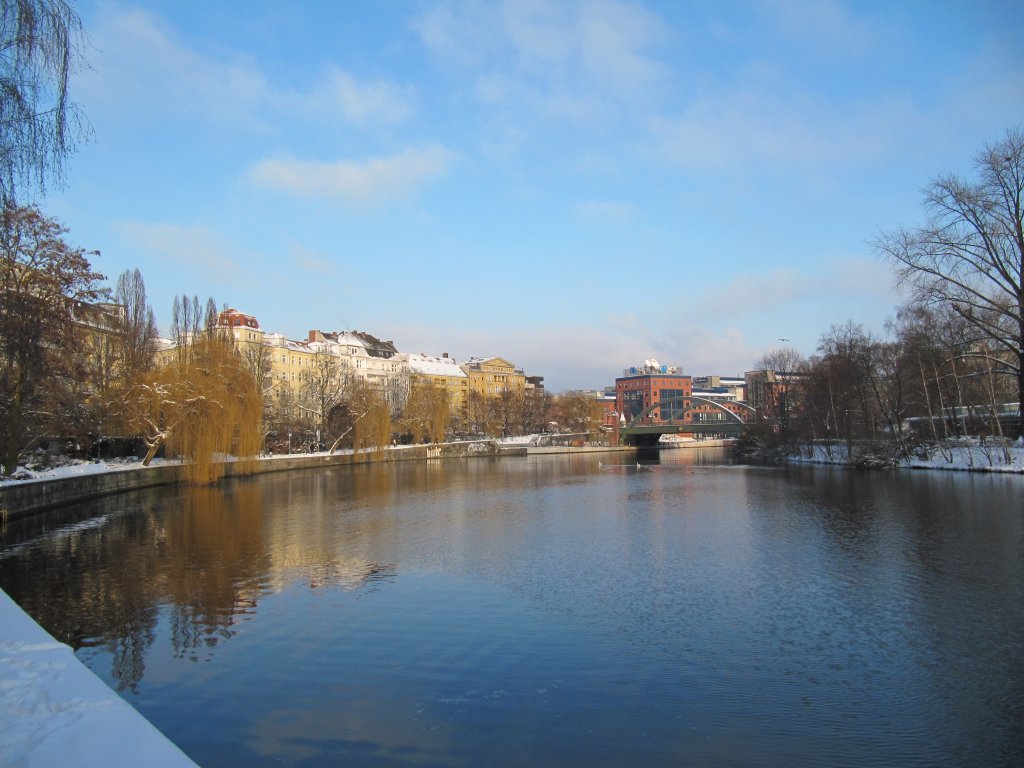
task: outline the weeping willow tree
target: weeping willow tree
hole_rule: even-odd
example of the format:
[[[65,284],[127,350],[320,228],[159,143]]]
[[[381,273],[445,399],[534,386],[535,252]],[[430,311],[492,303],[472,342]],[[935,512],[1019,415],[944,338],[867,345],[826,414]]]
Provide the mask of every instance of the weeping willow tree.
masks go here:
[[[443,442],[451,416],[451,410],[448,393],[444,387],[419,379],[413,379],[400,423],[401,428],[411,436],[415,443],[425,442]]]
[[[350,441],[355,452],[370,448],[382,448],[387,445],[390,438],[390,408],[383,389],[358,376],[349,376],[343,401],[336,405],[330,414],[329,425],[330,431],[337,436],[329,450],[332,455],[343,443],[347,445]],[[382,405],[387,416],[382,416],[380,409]],[[382,432],[383,437],[378,437],[378,432]]]
[[[371,451],[379,458],[390,442],[391,427],[390,420],[390,407],[383,397],[378,396],[375,402],[370,404],[364,416],[356,422],[354,429],[354,446],[356,454],[362,451]]]
[[[359,379],[352,388],[347,404],[355,418],[352,427],[354,453],[372,450],[378,459],[390,442],[391,432],[390,407],[382,391],[365,381]]]
[[[224,475],[224,458],[233,454],[241,459],[243,472],[249,468],[261,444],[262,399],[251,371],[236,350],[232,339],[225,334],[208,330],[192,339],[187,354],[175,355],[134,388],[134,423],[145,439],[148,451],[143,463],[148,465],[162,445],[170,452],[186,459],[185,479],[192,484],[209,484]]]

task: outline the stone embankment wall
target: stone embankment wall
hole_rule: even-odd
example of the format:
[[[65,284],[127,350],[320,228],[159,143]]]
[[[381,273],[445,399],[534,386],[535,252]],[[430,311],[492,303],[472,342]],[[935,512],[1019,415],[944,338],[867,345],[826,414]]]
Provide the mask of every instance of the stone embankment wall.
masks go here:
[[[156,466],[91,474],[74,477],[0,485],[0,510],[6,510],[7,516],[12,518],[113,494],[182,482],[182,466],[165,464]],[[491,441],[481,441],[436,445],[399,447],[384,451],[383,461],[393,461],[526,455],[525,447],[503,447]],[[260,459],[251,464],[245,475],[380,462],[379,455],[368,453],[348,454],[296,454]],[[234,463],[226,463],[225,477],[241,476]]]

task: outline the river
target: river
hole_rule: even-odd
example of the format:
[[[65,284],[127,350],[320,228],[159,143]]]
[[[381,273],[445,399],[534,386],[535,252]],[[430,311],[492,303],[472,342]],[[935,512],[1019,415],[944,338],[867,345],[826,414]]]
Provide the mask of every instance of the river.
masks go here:
[[[209,488],[166,488],[117,496],[8,524],[0,543],[0,587],[202,766],[706,766],[1007,766],[1024,764],[1024,498],[1022,477],[924,471],[860,472],[829,468],[732,466],[719,453],[679,450],[637,462],[620,454],[415,462],[266,475]]]

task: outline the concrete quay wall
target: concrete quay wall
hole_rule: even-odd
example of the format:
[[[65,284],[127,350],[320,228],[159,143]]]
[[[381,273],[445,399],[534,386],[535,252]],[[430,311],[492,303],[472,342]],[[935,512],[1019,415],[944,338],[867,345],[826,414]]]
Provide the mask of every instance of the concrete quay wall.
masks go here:
[[[120,493],[182,482],[183,466],[173,464],[162,464],[158,466],[142,467],[47,480],[37,480],[11,483],[0,486],[0,508],[11,519],[66,505]],[[225,477],[247,476],[277,472],[371,463],[381,459],[374,453],[318,454],[295,454],[262,458],[248,464],[246,471],[239,470],[242,465],[231,462],[225,463]],[[480,441],[431,445],[395,447],[384,452],[384,461],[396,461],[526,455],[526,448],[517,446],[504,447],[491,441]]]
[[[152,768],[196,768],[196,764],[136,710],[79,661],[70,647],[54,639],[30,617],[4,592],[0,590],[0,705],[3,727],[0,731],[0,765],[30,768],[69,765],[84,768],[137,765]]]

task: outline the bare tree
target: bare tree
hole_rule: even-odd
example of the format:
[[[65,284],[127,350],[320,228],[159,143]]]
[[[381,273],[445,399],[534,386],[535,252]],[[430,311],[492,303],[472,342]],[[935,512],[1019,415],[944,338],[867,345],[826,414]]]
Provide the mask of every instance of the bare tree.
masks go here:
[[[491,404],[498,423],[500,426],[501,436],[505,437],[522,434],[524,420],[523,415],[525,399],[523,389],[507,385],[500,393],[491,398]]]
[[[562,430],[575,433],[591,432],[592,427],[592,421],[594,413],[594,398],[580,394],[563,394],[557,398],[554,408],[555,417]]]
[[[76,303],[95,301],[102,293],[97,284],[104,276],[93,272],[88,258],[96,253],[69,246],[64,238],[68,230],[52,219],[44,217],[36,207],[3,206],[0,224],[0,464],[8,475],[15,470],[19,453],[25,448],[28,438],[54,418],[45,408],[45,392],[75,358],[76,347],[73,314]]]
[[[328,416],[333,408],[343,402],[350,387],[352,377],[347,365],[340,357],[327,350],[322,350],[315,353],[310,365],[300,374],[302,398],[307,404],[307,409],[316,416],[322,439],[326,438],[328,429]]]
[[[129,382],[152,367],[156,352],[157,330],[153,310],[148,302],[144,280],[139,270],[135,269],[130,271],[126,270],[119,276],[114,298],[120,309],[121,314],[119,326],[120,354],[120,362],[124,379]]]
[[[273,379],[272,364],[273,348],[263,343],[249,343],[242,348],[242,357],[252,376],[257,389],[264,402],[264,410],[265,414],[269,412],[273,393]]]
[[[970,182],[951,174],[937,179],[925,191],[926,224],[919,228],[882,234],[874,246],[891,261],[901,282],[912,287],[922,302],[949,306],[977,332],[979,340],[991,342],[992,350],[978,348],[973,355],[990,358],[995,375],[1016,377],[1017,403],[1024,401],[1024,130],[1009,130],[1004,139],[985,148],[976,158],[977,181]]]
[[[402,416],[398,422],[399,428],[409,435],[413,441],[417,443],[425,441],[435,443],[443,441],[451,419],[451,410],[449,396],[445,387],[420,378],[413,378]]]
[[[785,346],[770,350],[761,356],[754,364],[754,369],[758,371],[766,371],[772,374],[771,392],[769,393],[768,415],[777,420],[783,436],[789,436],[793,418],[800,407],[802,391],[799,381],[802,377],[806,362],[804,358],[795,348]]]
[[[351,375],[346,377],[346,385],[339,402],[332,407],[328,415],[328,424],[333,434],[337,435],[329,450],[332,454],[344,443],[350,442],[353,450],[357,451],[368,448],[381,449],[387,445],[390,434],[390,408],[384,396],[383,390],[360,376]]]
[[[552,408],[553,396],[543,389],[527,389],[524,394],[523,417],[524,421],[523,426],[524,434],[542,432],[550,420],[549,415]]]
[[[464,405],[464,426],[467,431],[473,434],[497,435],[500,431],[500,422],[496,415],[493,398],[475,390],[471,390],[467,395]]]
[[[3,0],[0,4],[0,157],[0,204],[14,203],[18,186],[45,192],[47,176],[60,185],[65,160],[74,151],[77,141],[87,137],[89,128],[85,118],[69,96],[69,77],[82,63],[80,51],[83,35],[80,18],[65,0]]]

